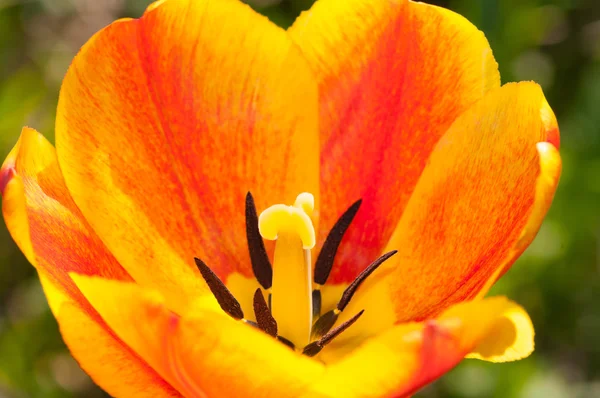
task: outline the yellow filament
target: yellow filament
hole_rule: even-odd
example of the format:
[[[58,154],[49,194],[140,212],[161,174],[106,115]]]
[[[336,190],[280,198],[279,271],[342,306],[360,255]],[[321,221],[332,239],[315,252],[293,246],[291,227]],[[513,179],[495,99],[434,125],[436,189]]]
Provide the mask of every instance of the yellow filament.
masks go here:
[[[278,333],[292,342],[297,347],[304,347],[309,341],[312,324],[312,283],[311,250],[315,244],[315,232],[310,216],[314,207],[314,199],[312,195],[307,193],[302,193],[297,198],[293,207],[280,204],[273,205],[261,213],[259,217],[259,230],[264,239],[277,240],[274,256],[273,267],[273,281],[271,291],[271,296],[272,313],[278,324]]]

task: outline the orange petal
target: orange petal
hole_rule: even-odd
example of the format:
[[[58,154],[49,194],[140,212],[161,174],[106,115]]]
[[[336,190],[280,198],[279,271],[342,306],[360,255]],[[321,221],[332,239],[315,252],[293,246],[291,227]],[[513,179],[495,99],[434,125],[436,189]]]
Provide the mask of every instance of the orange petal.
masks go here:
[[[533,331],[524,324],[513,324],[512,339],[501,333],[509,329],[500,327],[512,313],[519,312],[524,313],[520,307],[502,297],[497,297],[483,300],[461,303],[449,309],[437,319],[419,323],[412,323],[399,325],[377,337],[367,341],[350,355],[328,367],[326,373],[314,384],[313,389],[306,397],[318,396],[379,397],[384,396],[407,397],[453,368],[470,352],[484,341],[500,340],[495,348],[499,353],[502,349],[506,352],[514,348],[517,341],[523,346],[528,343],[529,351],[521,352],[525,356],[529,354],[533,346]]]
[[[166,308],[164,299],[156,292],[146,290],[137,285],[101,279],[72,275],[77,285],[119,337],[152,366],[162,376],[186,396],[192,397],[230,396],[296,397],[305,389],[309,382],[324,371],[320,363],[297,354],[265,334],[201,305],[194,306],[193,311],[181,317],[175,315]]]
[[[208,291],[193,262],[194,256],[200,257],[224,279],[235,270],[247,276],[251,273],[246,245],[244,212],[245,194],[252,190],[260,211],[273,203],[289,203],[300,192],[307,191],[318,195],[317,106],[316,85],[307,66],[285,32],[240,2],[232,0],[171,0],[154,4],[140,20],[123,20],[110,25],[91,39],[75,59],[64,80],[58,108],[56,135],[58,154],[67,185],[86,218],[118,259],[139,284],[163,291],[170,307],[183,314],[191,296]]]
[[[488,280],[481,289],[478,294],[479,299],[484,297],[493,285],[504,273],[508,271],[513,263],[524,251],[534,239],[551,205],[561,172],[562,168],[562,163],[560,155],[557,148],[551,142],[539,142],[536,146],[538,151],[540,167],[540,173],[536,183],[535,200],[533,209],[519,239],[506,259],[503,265],[498,267],[494,273]],[[557,140],[559,136],[557,132],[555,136]]]
[[[3,182],[3,213],[8,229],[16,242],[31,263],[76,302],[91,316],[97,316],[67,274],[72,271],[89,275],[98,275],[111,279],[132,280],[91,229],[74,203],[66,187],[58,164],[54,147],[38,132],[29,128],[24,128],[18,142],[5,161],[0,172]]]
[[[52,282],[42,271],[40,275],[40,279],[52,310],[59,324],[62,335],[72,354],[82,368],[100,387],[113,396],[126,397],[177,397],[181,396],[161,378],[141,359],[137,356],[112,333],[102,321],[98,322],[90,317],[87,313],[81,310],[80,306],[69,297],[65,295],[63,289]]]
[[[369,324],[369,309],[374,316],[371,333],[394,322],[428,319],[455,303],[473,298],[483,289],[489,287],[487,281],[505,271],[532,240],[538,230],[554,194],[560,173],[560,156],[551,143],[538,144],[548,139],[549,132],[558,131],[556,121],[539,86],[533,83],[507,84],[489,94],[484,99],[458,118],[436,147],[401,220],[385,250],[398,249],[398,254],[386,262],[356,294],[347,311],[351,313],[357,309],[366,309],[363,324]]]
[[[297,20],[289,31],[312,66],[319,81],[321,97],[321,221],[320,238],[321,242],[340,214],[358,198],[363,198],[362,207],[347,234],[330,278],[333,283],[349,282],[367,265],[379,255],[392,233],[405,207],[434,146],[458,115],[500,83],[497,66],[488,43],[483,34],[461,16],[450,11],[429,5],[407,1],[361,0],[320,0]]]

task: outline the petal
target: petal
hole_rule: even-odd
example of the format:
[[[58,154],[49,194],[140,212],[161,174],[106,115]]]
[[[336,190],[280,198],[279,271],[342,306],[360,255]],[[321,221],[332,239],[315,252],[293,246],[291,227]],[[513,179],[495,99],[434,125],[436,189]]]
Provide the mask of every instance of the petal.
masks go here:
[[[3,214],[11,235],[29,260],[37,269],[49,304],[61,328],[61,333],[73,356],[96,383],[110,393],[118,396],[147,397],[178,396],[172,389],[116,338],[77,288],[67,273],[71,271],[121,280],[131,280],[91,229],[70,197],[57,162],[55,150],[45,138],[33,129],[24,128],[19,140],[3,164],[1,174],[3,178]]]
[[[493,92],[457,119],[436,147],[405,212],[386,249],[399,249],[398,254],[382,265],[357,293],[346,311],[366,308],[363,325],[372,320],[371,333],[393,323],[430,318],[455,303],[473,298],[485,289],[516,260],[536,234],[552,200],[561,170],[559,154],[551,143],[538,144],[548,139],[548,132],[558,131],[556,121],[539,86],[533,83],[507,84]],[[369,319],[369,308],[374,317]]]
[[[77,285],[119,337],[150,364],[161,375],[186,396],[193,397],[228,396],[260,396],[289,397],[298,396],[306,387],[308,383],[324,370],[320,363],[297,354],[265,334],[200,304],[193,306],[193,311],[181,317],[175,315],[166,308],[164,299],[158,292],[146,290],[137,285],[95,278],[73,275]]]
[[[82,368],[100,387],[113,396],[128,397],[177,397],[181,396],[175,391],[113,334],[82,310],[79,305],[63,293],[64,292],[40,271],[40,279],[52,310],[59,324],[62,336],[74,357]]]
[[[514,325],[514,330],[523,331],[523,337],[519,333],[513,334],[514,340],[507,339],[504,334],[497,335],[501,328],[498,324],[512,319],[511,314],[518,312],[529,319],[520,307],[501,296],[487,299],[461,303],[449,309],[437,319],[419,323],[412,323],[399,325],[377,337],[367,341],[350,355],[328,367],[326,373],[314,386],[314,390],[305,396],[323,396],[376,397],[385,396],[404,397],[409,396],[425,385],[431,382],[453,368],[471,351],[483,342],[497,341],[496,350],[510,351],[517,341],[524,346],[526,342],[530,350],[521,354],[527,356],[533,347],[533,329],[523,330]]]
[[[480,290],[477,296],[480,298],[484,297],[498,279],[509,270],[512,264],[525,250],[533,241],[551,205],[560,176],[562,168],[562,163],[560,155],[557,148],[551,142],[540,142],[536,144],[539,157],[540,167],[540,172],[536,183],[535,192],[535,203],[531,214],[512,252],[506,259],[503,265],[498,267],[497,269]],[[558,130],[555,136],[550,138],[556,138],[555,143],[559,139]]]
[[[534,329],[530,317],[522,307],[515,305],[510,309],[505,311],[504,316],[498,319],[492,328],[488,336],[480,341],[472,352],[466,357],[480,359],[493,362],[505,362],[519,360],[527,357],[534,351]]]
[[[194,264],[194,256],[201,257],[223,280],[234,270],[248,277],[251,271],[246,245],[244,212],[245,194],[252,190],[260,211],[275,202],[290,203],[300,191],[318,192],[317,107],[316,84],[303,60],[285,32],[240,2],[232,0],[169,0],[153,5],[140,20],[124,20],[114,23],[93,37],[75,59],[64,80],[59,102],[56,129],[58,155],[65,179],[74,199],[93,228],[138,283],[164,292],[169,307],[183,314],[191,296],[208,291]]]
[[[482,97],[491,89],[499,87],[499,73],[489,45],[483,34],[460,15],[438,7],[401,0],[320,0],[297,20],[289,32],[311,64],[319,81],[321,108],[321,217],[320,242],[340,215],[356,199],[363,198],[362,207],[348,231],[329,280],[333,283],[349,282],[367,265],[379,255],[395,228],[434,146],[457,116]]]
[[[91,229],[74,203],[66,187],[58,164],[54,147],[38,132],[29,128],[24,128],[19,140],[3,164],[0,174],[3,180],[3,213],[8,229],[16,242],[31,263],[42,272],[68,296],[79,303],[80,307],[91,316],[97,316],[67,274],[72,271],[89,275],[99,275],[111,279],[132,280]]]

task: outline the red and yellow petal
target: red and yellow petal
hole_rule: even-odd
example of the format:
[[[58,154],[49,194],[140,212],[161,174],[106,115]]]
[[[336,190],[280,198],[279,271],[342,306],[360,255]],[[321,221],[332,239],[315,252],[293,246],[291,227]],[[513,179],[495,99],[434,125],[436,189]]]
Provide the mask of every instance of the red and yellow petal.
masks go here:
[[[506,359],[517,359],[529,355],[533,349],[533,329],[528,316],[522,308],[502,297],[497,297],[458,304],[441,314],[439,318],[419,323],[411,323],[399,325],[380,335],[369,340],[349,355],[328,367],[325,373],[304,396],[309,397],[321,396],[326,397],[336,396],[353,397],[379,397],[384,396],[407,397],[453,368],[468,354],[478,349],[488,348],[487,354],[502,356]]]
[[[306,389],[308,384],[322,373],[324,368],[322,364],[293,352],[283,345],[267,335],[200,304],[191,307],[192,311],[180,317],[167,310],[164,299],[158,292],[146,290],[137,285],[74,275],[73,277],[84,294],[119,337],[185,396],[194,397],[231,396],[292,397],[297,396]]]
[[[491,89],[499,87],[499,73],[489,45],[483,34],[464,18],[450,11],[430,5],[403,0],[320,0],[307,12],[301,15],[289,31],[313,69],[319,82],[321,107],[320,112],[321,146],[321,242],[340,214],[357,199],[363,198],[362,207],[348,231],[336,260],[330,280],[334,283],[349,282],[367,265],[380,254],[395,228],[436,143],[456,118]]]
[[[369,324],[369,311],[373,316],[370,333],[394,323],[427,319],[456,303],[473,298],[485,290],[513,263],[535,236],[550,205],[557,185],[561,169],[560,157],[555,147],[546,141],[558,137],[557,124],[539,86],[533,83],[507,84],[492,92],[457,119],[436,147],[399,224],[386,249],[398,249],[398,254],[386,262],[357,293],[348,308],[349,312],[365,308],[365,324]]]
[[[56,138],[59,161],[72,196],[86,218],[114,255],[139,284],[163,291],[170,307],[182,314],[192,296],[208,291],[194,264],[194,256],[201,257],[224,280],[234,271],[249,277],[251,270],[245,241],[244,198],[248,191],[253,192],[259,211],[271,204],[292,202],[298,192],[307,191],[318,194],[318,170],[317,89],[308,67],[286,33],[240,2],[233,0],[166,0],[151,6],[140,20],[120,20],[97,34],[84,46],[66,75],[60,95],[56,127]]]
[[[562,161],[557,148],[552,142],[539,142],[536,146],[539,157],[540,172],[535,187],[535,203],[526,225],[523,229],[517,242],[503,264],[499,267],[483,286],[477,295],[480,298],[484,297],[493,285],[502,275],[508,271],[513,263],[533,241],[551,205],[561,172],[562,168]],[[557,145],[559,142],[558,128],[555,136],[549,136]]]
[[[40,271],[39,275],[51,308],[59,324],[62,336],[72,354],[79,364],[94,381],[107,392],[113,396],[139,398],[170,397],[177,397],[181,396],[123,342],[116,337],[103,321],[98,322],[80,308],[80,305],[64,294],[63,290],[56,285]]]
[[[81,293],[70,277],[69,272],[91,275],[96,275],[115,280],[131,281],[130,276],[118,263],[89,226],[74,203],[65,185],[56,157],[55,149],[43,136],[33,129],[24,128],[20,138],[2,166],[3,194],[3,215],[10,233],[27,258],[37,269],[49,304],[60,326],[62,335],[72,354],[94,381],[108,392],[117,396],[144,397],[173,397],[178,395],[163,380],[115,336]]]
[[[61,171],[58,165],[54,147],[38,132],[29,128],[24,128],[17,143],[3,164],[1,171],[3,183],[3,197],[2,208],[5,221],[13,238],[31,263],[69,297],[78,303],[81,308],[93,317],[97,316],[83,297],[69,276],[69,271],[89,275],[97,275],[110,279],[131,280],[130,276],[119,264],[90,227],[73,201],[65,185]]]

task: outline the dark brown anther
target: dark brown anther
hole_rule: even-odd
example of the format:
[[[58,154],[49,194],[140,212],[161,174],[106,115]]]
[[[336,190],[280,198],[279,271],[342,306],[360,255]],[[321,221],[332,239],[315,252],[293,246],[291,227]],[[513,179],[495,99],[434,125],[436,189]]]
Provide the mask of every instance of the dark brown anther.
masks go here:
[[[343,311],[346,307],[350,301],[354,294],[365,279],[369,276],[384,262],[391,257],[397,253],[397,250],[393,250],[383,255],[376,260],[372,263],[364,270],[360,273],[356,279],[346,288],[337,306],[337,310]]]
[[[262,292],[260,288],[258,288],[255,293],[253,302],[254,310],[257,321],[258,327],[263,331],[272,337],[276,337],[278,329],[276,320],[273,317],[265,300]]]
[[[326,282],[330,274],[338,248],[342,240],[344,235],[358,211],[363,199],[359,199],[346,210],[338,220],[329,233],[326,239],[315,263],[314,282],[320,285],[324,285]]]
[[[346,308],[353,296],[364,280],[374,272],[381,264],[398,252],[394,250],[383,255],[372,263],[356,277],[354,281],[346,288],[342,296],[335,309],[328,312],[321,316],[313,325],[311,332],[311,338],[318,338],[325,335],[333,326],[337,320],[340,313]]]
[[[203,277],[217,301],[225,313],[238,320],[244,318],[243,312],[239,303],[225,285],[219,278],[202,260],[195,258],[195,262]]]
[[[280,342],[294,350],[295,349],[295,345],[289,340],[281,336],[277,336],[277,340],[281,341]]]
[[[245,210],[246,222],[246,233],[249,252],[252,268],[255,276],[259,283],[265,290],[270,288],[272,284],[272,267],[265,248],[263,240],[258,227],[258,218],[254,200],[250,192],[248,192],[246,198]]]
[[[347,329],[357,321],[364,312],[364,310],[362,310],[351,318],[337,327],[333,329],[321,337],[320,339],[313,342],[304,347],[303,354],[312,357],[316,355],[328,344],[335,338],[340,334]]]
[[[318,319],[313,325],[311,331],[311,339],[317,339],[321,337],[327,333],[333,326],[337,320],[340,313],[340,311],[336,309],[329,311],[320,317]]]
[[[321,308],[322,300],[321,291],[317,289],[316,289],[312,291],[312,308],[313,318],[315,319],[319,317],[321,312]]]

